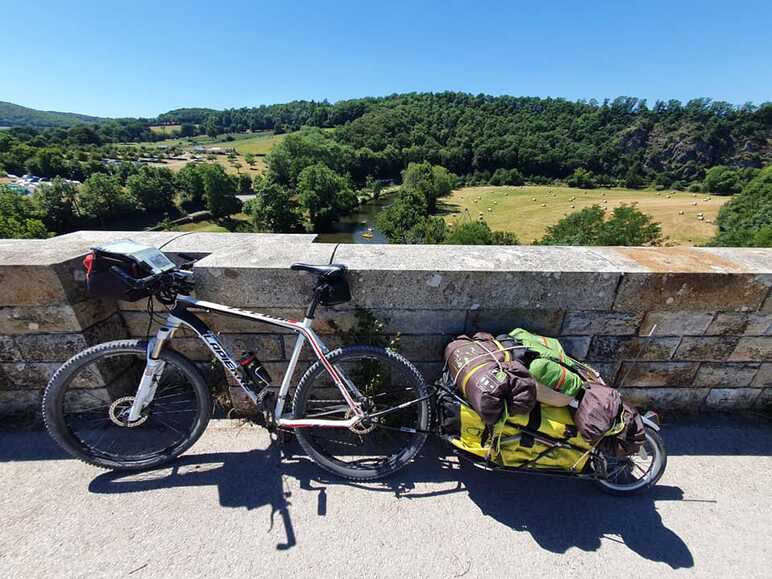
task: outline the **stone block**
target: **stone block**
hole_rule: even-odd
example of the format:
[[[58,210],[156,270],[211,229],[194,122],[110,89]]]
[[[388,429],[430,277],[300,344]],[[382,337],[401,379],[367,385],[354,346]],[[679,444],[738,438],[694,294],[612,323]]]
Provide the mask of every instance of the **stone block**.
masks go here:
[[[759,410],[766,412],[772,412],[772,388],[766,388],[760,392],[754,403],[754,407]]]
[[[16,342],[24,360],[35,362],[63,362],[87,347],[111,340],[127,338],[126,330],[122,319],[118,313],[106,320],[98,323],[80,333],[42,334],[29,334],[17,336]]]
[[[21,353],[14,341],[11,337],[0,335],[0,362],[17,362],[22,360]]]
[[[369,270],[351,272],[349,277],[355,304],[367,308],[468,309],[473,310],[485,307],[491,309],[560,309],[570,302],[577,308],[592,309],[608,309],[612,303],[618,275],[601,273],[504,271],[466,272],[451,271]]]
[[[16,363],[4,363],[0,364],[0,390],[31,389],[44,389],[53,374],[59,367],[61,363],[40,363],[18,362]]]
[[[632,273],[623,276],[613,308],[617,311],[638,312],[657,310],[738,311],[753,311],[758,309],[766,297],[769,287],[769,281],[762,276],[732,273],[664,273],[650,274]]]
[[[553,336],[559,335],[564,313],[562,309],[533,309],[511,308],[491,309],[484,308],[469,310],[465,330],[469,335],[479,331],[486,331],[496,335],[510,332],[513,328],[522,327],[538,334]]]
[[[741,337],[729,359],[733,361],[772,361],[772,336],[766,336],[762,337]]]
[[[765,363],[760,366],[759,370],[755,376],[751,386],[761,388],[772,388],[772,363]]]
[[[702,335],[713,320],[713,314],[708,312],[672,311],[653,311],[647,313],[641,325],[639,335],[649,335],[652,328],[656,325],[654,336],[669,336]]]
[[[102,300],[88,300],[72,304],[60,304],[35,307],[6,307],[0,308],[0,333],[14,335],[33,333],[39,333],[78,332],[108,318],[116,312],[115,304],[111,302]]]
[[[442,374],[444,363],[440,362],[416,362],[415,365],[423,377],[427,384],[431,384],[440,378]]]
[[[0,417],[7,418],[17,415],[32,416],[40,413],[42,394],[42,390],[12,390],[10,391],[0,390]]]
[[[740,338],[735,336],[718,336],[710,337],[706,336],[692,337],[683,337],[672,359],[684,360],[703,361],[722,361],[727,360],[734,350],[738,343]]]
[[[697,411],[701,407],[709,392],[707,388],[625,388],[621,389],[625,401],[642,410],[654,409],[665,413],[671,411]]]
[[[635,314],[620,312],[579,311],[566,313],[560,334],[564,336],[577,335],[635,335],[643,317],[641,313]]]
[[[617,362],[592,362],[591,365],[595,370],[599,372],[607,385],[615,385],[617,379],[621,379],[618,373],[621,364]]]
[[[224,334],[219,336],[227,351],[237,358],[241,353],[249,351],[255,352],[261,361],[280,361],[285,359],[281,336],[276,335],[264,334],[244,334]]]
[[[578,360],[583,360],[587,358],[590,346],[590,337],[586,336],[572,336],[570,337],[561,337],[560,341],[565,350],[568,355]]]
[[[698,368],[699,364],[694,362],[624,362],[620,371],[620,376],[625,376],[624,387],[665,387],[670,386],[687,387],[691,385]]]
[[[449,309],[433,310],[411,309],[402,310],[396,309],[374,309],[369,311],[375,318],[383,323],[383,332],[391,334],[460,334],[464,332],[467,314],[466,310],[453,310]],[[328,311],[330,319],[336,323],[342,330],[350,329],[356,322],[356,312],[347,312],[342,320],[335,311]]]
[[[291,356],[297,339],[297,335],[284,335],[282,336],[285,359],[288,360]],[[324,335],[326,336],[320,337],[328,349],[332,350],[343,345],[341,339],[335,335]],[[300,357],[301,360],[309,361],[313,361],[317,359],[311,346],[306,342],[303,346]]]
[[[757,336],[772,335],[772,315],[760,313],[719,313],[706,331],[706,335],[742,335]]]
[[[402,355],[412,362],[442,362],[444,350],[447,344],[452,340],[454,336],[448,335],[425,335],[421,336],[411,335],[404,335],[399,337],[399,341],[397,349]]]
[[[754,388],[715,388],[710,391],[704,403],[706,410],[723,411],[740,410],[752,408],[761,391]]]
[[[588,359],[601,361],[638,359],[643,360],[669,360],[679,344],[679,337],[654,337],[650,338],[633,336],[594,336],[588,355]]]
[[[759,368],[760,364],[744,363],[702,363],[693,382],[693,387],[722,388],[737,388],[750,386]]]
[[[67,300],[67,295],[55,271],[50,266],[40,265],[0,265],[0,304],[7,306],[40,306],[61,303]]]

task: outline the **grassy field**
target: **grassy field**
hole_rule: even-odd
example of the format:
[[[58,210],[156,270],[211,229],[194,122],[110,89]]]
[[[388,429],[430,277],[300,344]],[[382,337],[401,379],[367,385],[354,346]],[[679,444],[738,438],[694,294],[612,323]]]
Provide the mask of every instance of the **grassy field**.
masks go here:
[[[151,126],[150,131],[156,134],[169,135],[173,135],[179,132],[181,125],[178,124],[174,125],[165,125]]]
[[[183,232],[215,232],[219,233],[224,232],[229,232],[230,230],[214,220],[205,220],[194,223],[189,223],[177,226],[172,230]],[[230,216],[233,221],[249,221],[250,217],[244,213],[238,213]]]
[[[450,224],[468,211],[470,216],[475,219],[482,215],[492,229],[516,233],[523,243],[530,243],[541,238],[549,226],[568,214],[596,203],[611,210],[619,205],[636,203],[640,210],[650,215],[661,224],[663,233],[670,243],[677,245],[697,245],[705,242],[715,234],[716,228],[713,223],[721,205],[730,198],[683,192],[615,189],[602,189],[586,190],[554,186],[524,186],[520,187],[473,187],[456,190],[450,196],[439,203],[439,211]],[[697,213],[704,213],[704,222],[697,219]]]
[[[268,132],[266,133],[261,133],[241,139],[235,140],[229,143],[225,143],[225,146],[233,147],[238,153],[242,154],[251,153],[255,155],[263,156],[270,152],[273,146],[285,138],[286,134],[275,135],[272,133]]]

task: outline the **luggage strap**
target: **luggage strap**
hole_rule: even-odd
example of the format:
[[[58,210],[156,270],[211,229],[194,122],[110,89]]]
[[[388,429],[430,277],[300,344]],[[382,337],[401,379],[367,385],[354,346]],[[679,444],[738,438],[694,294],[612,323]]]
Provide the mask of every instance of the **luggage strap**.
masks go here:
[[[529,414],[529,418],[528,423],[524,426],[530,431],[537,432],[541,425],[541,406],[538,402]],[[526,431],[521,431],[521,439],[520,444],[522,447],[529,448],[533,447],[534,441],[534,436]]]

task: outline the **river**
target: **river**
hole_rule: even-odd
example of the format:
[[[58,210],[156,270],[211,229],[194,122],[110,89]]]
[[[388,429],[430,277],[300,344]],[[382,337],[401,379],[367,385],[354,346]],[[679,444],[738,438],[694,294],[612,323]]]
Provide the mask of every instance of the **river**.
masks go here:
[[[387,244],[388,240],[377,228],[375,224],[375,218],[378,212],[393,202],[396,192],[382,193],[378,199],[369,201],[361,205],[350,214],[344,217],[333,226],[333,231],[319,234],[315,242],[320,243]],[[372,235],[371,239],[362,237],[369,229]]]

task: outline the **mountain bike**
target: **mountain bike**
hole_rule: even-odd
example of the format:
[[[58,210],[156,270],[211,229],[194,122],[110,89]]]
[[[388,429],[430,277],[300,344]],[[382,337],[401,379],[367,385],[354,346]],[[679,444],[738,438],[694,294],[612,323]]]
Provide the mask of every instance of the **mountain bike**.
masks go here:
[[[83,261],[91,294],[102,297],[134,300],[155,298],[169,309],[156,335],[147,340],[120,340],[95,345],[75,355],[56,371],[44,392],[43,414],[46,427],[56,442],[70,454],[90,464],[111,469],[147,469],[166,464],[191,447],[203,433],[211,416],[214,401],[203,373],[192,361],[174,349],[174,336],[182,326],[189,328],[223,366],[231,383],[237,385],[256,406],[264,426],[275,432],[292,432],[310,458],[328,471],[351,480],[368,480],[388,476],[412,460],[424,444],[430,427],[430,390],[416,367],[394,350],[364,345],[352,345],[330,350],[311,327],[318,307],[343,303],[351,299],[344,264],[313,265],[295,262],[290,269],[316,276],[311,297],[303,321],[282,318],[193,298],[193,275],[189,268],[177,266],[157,249],[122,241],[95,248]],[[195,312],[207,312],[272,326],[297,336],[284,376],[277,393],[266,370],[259,362],[259,352],[238,358]],[[296,384],[293,379],[305,345],[312,349],[315,360]]]
[[[55,372],[43,396],[43,415],[47,429],[58,444],[76,458],[100,467],[129,470],[148,469],[166,464],[191,447],[204,432],[214,407],[209,383],[199,367],[174,348],[174,335],[184,326],[193,332],[223,366],[230,383],[243,391],[256,408],[260,423],[279,436],[292,432],[309,458],[331,473],[352,480],[372,480],[388,476],[413,460],[431,433],[445,439],[454,455],[487,470],[577,478],[596,482],[604,492],[627,496],[652,488],[665,471],[667,457],[656,413],[643,414],[645,441],[633,450],[621,451],[604,444],[591,445],[578,437],[569,409],[537,404],[530,415],[507,417],[498,435],[483,424],[460,393],[446,370],[434,384],[427,384],[414,365],[394,350],[366,345],[351,345],[329,350],[312,328],[318,306],[343,304],[351,299],[344,264],[293,264],[290,268],[316,277],[303,321],[282,318],[193,298],[193,275],[188,265],[177,266],[158,249],[122,241],[95,248],[84,261],[89,292],[98,297],[129,300],[155,299],[169,310],[155,336],[145,340],[119,340],[96,345],[76,354]],[[195,313],[199,312],[234,317],[257,324],[268,324],[297,337],[278,391],[256,352],[237,356],[228,350],[219,336]],[[315,359],[295,385],[294,378],[303,349],[310,346]]]

